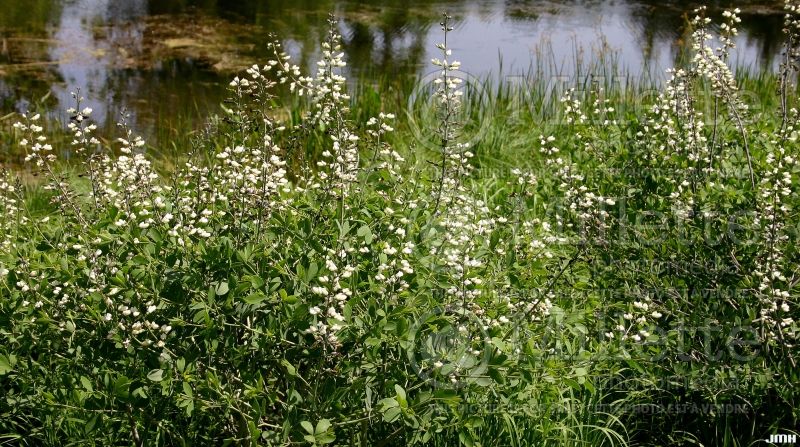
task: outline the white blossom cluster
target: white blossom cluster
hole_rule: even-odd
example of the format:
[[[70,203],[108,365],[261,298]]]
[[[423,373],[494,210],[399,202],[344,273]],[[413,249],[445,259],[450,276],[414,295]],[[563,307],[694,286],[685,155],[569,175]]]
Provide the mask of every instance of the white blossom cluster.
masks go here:
[[[37,124],[41,118],[41,114],[35,114],[29,117],[26,113],[21,116],[27,121],[23,122],[17,122],[12,126],[27,136],[18,141],[19,146],[27,150],[27,154],[25,158],[26,162],[33,162],[38,167],[44,169],[48,167],[48,163],[53,163],[56,159],[56,155],[52,153],[53,147],[47,143],[47,138],[44,134],[44,128]]]
[[[166,213],[161,216],[161,222],[169,227],[169,235],[176,238],[181,246],[193,238],[207,239],[218,233],[235,233],[239,239],[253,231],[253,237],[259,238],[266,222],[276,210],[283,209],[286,203],[280,193],[289,188],[285,161],[282,157],[282,150],[275,142],[275,135],[285,129],[270,113],[271,89],[277,84],[267,76],[276,64],[267,64],[262,67],[254,65],[246,69],[247,77],[236,77],[229,85],[235,107],[227,112],[235,118],[234,125],[240,132],[241,143],[214,150],[211,154],[215,161],[207,166],[188,161],[179,175]],[[259,130],[261,138],[257,140],[252,137],[253,130]]]
[[[800,3],[796,0],[785,0],[784,7],[785,11],[784,22],[784,27],[783,31],[787,38],[786,50],[782,64],[784,70],[790,69],[790,65],[796,70],[800,61]]]
[[[49,181],[43,188],[57,192],[54,201],[64,213],[70,212],[74,214],[81,224],[86,224],[82,211],[65,179],[57,174],[53,165],[57,158],[53,151],[52,145],[47,142],[47,138],[44,134],[44,127],[38,124],[42,116],[38,113],[31,116],[22,113],[22,117],[26,122],[17,122],[12,126],[24,136],[17,144],[26,151],[25,162],[32,162]]]
[[[227,197],[222,194],[217,194],[216,200],[224,203],[224,207],[230,210],[236,220],[252,220],[256,224],[269,217],[278,200],[274,200],[288,183],[285,167],[286,163],[280,156],[280,148],[272,142],[272,138],[266,135],[264,143],[261,149],[247,149],[241,146],[233,148],[225,147],[216,157],[222,161],[216,165],[213,177],[219,184],[218,190],[228,192]]]
[[[96,195],[96,202],[106,207],[118,210],[114,224],[121,232],[133,227],[143,230],[158,226],[169,224],[168,201],[169,187],[162,184],[150,161],[143,152],[145,141],[139,136],[134,134],[128,126],[125,115],[118,125],[124,135],[117,139],[120,154],[116,156],[105,153],[97,162],[96,186],[94,190]]]
[[[268,64],[278,67],[276,73],[282,83],[289,83],[291,91],[310,98],[313,110],[307,118],[310,125],[319,128],[325,129],[329,134],[331,146],[322,152],[322,158],[317,161],[317,174],[322,182],[318,185],[340,197],[350,194],[350,187],[356,180],[360,166],[359,151],[359,137],[348,119],[351,98],[346,91],[346,79],[342,73],[346,65],[341,44],[341,36],[338,32],[338,22],[334,17],[328,17],[329,30],[326,39],[321,43],[322,57],[317,63],[316,77],[302,76],[299,66],[292,64],[290,56],[282,51],[278,43],[272,43],[271,47],[277,58]]]
[[[318,320],[308,328],[307,332],[326,341],[332,346],[336,346],[340,343],[336,333],[345,327],[345,319],[343,315],[345,304],[353,296],[353,292],[347,285],[357,268],[348,262],[351,253],[356,250],[352,247],[348,247],[337,251],[330,248],[325,259],[325,269],[327,273],[317,278],[318,285],[311,287],[311,293],[323,301],[309,309],[309,313]]]
[[[695,194],[700,186],[710,185],[720,159],[725,155],[720,144],[720,114],[725,106],[731,119],[742,134],[752,177],[752,167],[745,122],[748,107],[740,99],[736,82],[728,63],[731,49],[735,48],[734,38],[738,33],[736,26],[740,21],[738,8],[723,14],[725,20],[720,29],[719,39],[722,45],[715,48],[710,44],[713,36],[707,31],[711,20],[705,16],[705,6],[695,10],[696,15],[693,19],[692,48],[694,55],[690,64],[685,68],[667,70],[670,76],[650,111],[642,129],[636,134],[644,152],[643,156],[654,169],[673,173],[662,177],[673,184],[674,188],[669,197],[673,202],[673,211],[677,217],[685,219],[692,217],[695,212]],[[701,111],[696,91],[701,80],[707,81],[714,98],[713,129],[707,129],[705,114]],[[651,145],[655,141],[659,142],[658,146]]]
[[[611,330],[604,334],[609,339],[614,339],[618,337],[622,340],[631,340],[635,342],[645,342],[652,335],[650,331],[652,327],[658,325],[658,320],[662,318],[663,314],[659,310],[660,306],[654,302],[647,291],[632,290],[631,293],[638,298],[630,304],[628,310],[623,314],[620,322]]]
[[[378,250],[377,254],[377,273],[374,277],[378,292],[388,297],[396,297],[401,293],[409,289],[408,276],[415,272],[408,260],[416,248],[416,244],[408,239],[407,228],[410,221],[404,214],[396,212],[390,205],[383,210],[387,224],[385,228],[386,232],[394,237],[373,242]],[[395,205],[401,206],[417,207],[416,202],[405,204],[402,199],[398,198],[394,200]],[[363,253],[368,253],[370,249],[366,244],[358,250]]]
[[[640,133],[641,141],[657,141],[661,143],[654,149],[651,144],[650,152],[645,154],[654,168],[672,171],[673,175],[667,176],[666,180],[674,185],[674,189],[670,194],[675,215],[684,219],[691,217],[695,203],[694,193],[702,171],[711,167],[711,161],[708,141],[705,131],[704,113],[696,109],[693,94],[693,74],[683,69],[671,69],[667,71],[671,75],[650,114],[643,129]]]
[[[68,331],[70,311],[84,313],[87,302],[93,299],[102,301],[98,328],[107,328],[110,337],[118,337],[123,348],[152,348],[160,351],[162,358],[169,358],[166,342],[172,331],[171,326],[158,319],[161,300],[150,293],[141,279],[122,271],[122,266],[133,261],[144,250],[152,250],[151,231],[171,239],[179,246],[190,246],[194,239],[208,239],[227,232],[240,233],[241,228],[227,228],[230,222],[246,227],[251,234],[280,202],[277,198],[280,189],[287,185],[285,163],[280,156],[280,150],[272,141],[272,134],[281,128],[264,115],[258,116],[265,130],[261,141],[249,141],[251,148],[238,145],[218,150],[210,166],[199,167],[188,161],[181,174],[174,179],[174,187],[167,186],[144,153],[145,142],[129,128],[124,114],[120,123],[121,135],[117,140],[119,154],[88,155],[88,163],[93,188],[90,194],[100,215],[115,216],[111,229],[132,238],[116,238],[111,235],[86,242],[78,232],[70,242],[59,242],[56,248],[69,256],[85,276],[66,283],[57,280],[52,272],[42,270],[32,274],[22,269],[17,274],[31,279],[17,282],[16,289],[32,296],[23,303],[53,318],[59,317],[60,327]],[[34,115],[14,127],[25,135],[20,144],[29,151],[27,159],[43,171],[59,195],[58,200],[72,205],[75,216],[84,223],[82,210],[71,201],[75,194],[53,171],[52,165],[56,160],[39,124],[40,116]],[[88,120],[92,110],[71,108],[68,129],[73,135],[72,146],[77,154],[100,142],[91,133],[97,128]],[[238,80],[236,84],[241,97],[265,98],[266,92],[257,89],[275,84],[262,79],[259,69],[251,68],[249,81]],[[11,218],[17,211],[17,187],[5,179],[0,185],[0,205],[5,209],[4,218]],[[79,108],[83,98],[73,95]]]
[[[86,152],[89,145],[96,146],[100,144],[99,140],[91,134],[98,128],[96,124],[88,122],[93,109],[86,107],[82,107],[82,103],[86,99],[81,96],[79,91],[70,93],[76,103],[75,107],[68,108],[67,112],[70,116],[70,121],[67,126],[73,135],[72,146],[77,155],[82,155]]]
[[[461,65],[452,59],[452,51],[447,45],[447,33],[453,30],[446,15],[441,25],[445,35],[445,43],[438,45],[443,57],[431,61],[440,69],[434,96],[438,106],[439,132],[441,155],[438,182],[429,199],[434,205],[430,224],[423,232],[424,249],[429,253],[430,264],[426,267],[439,274],[441,288],[438,300],[455,320],[451,322],[460,334],[463,351],[456,358],[440,359],[432,365],[455,382],[464,374],[469,374],[469,367],[485,354],[490,344],[485,337],[489,331],[514,332],[518,323],[541,320],[552,308],[552,292],[540,295],[519,292],[512,287],[502,267],[488,261],[494,257],[504,258],[511,251],[523,263],[554,257],[550,246],[564,240],[551,235],[549,223],[532,218],[519,208],[519,221],[500,211],[501,206],[492,206],[481,191],[473,189],[471,160],[474,155],[465,144],[458,142],[462,124],[455,119],[461,107],[460,80],[453,74]],[[510,186],[523,202],[533,194],[538,183],[534,173],[515,168],[515,184]]]
[[[441,58],[435,58],[431,61],[434,66],[439,67],[438,75],[434,81],[435,89],[433,93],[433,99],[435,103],[438,122],[437,136],[440,140],[440,146],[441,158],[438,166],[439,170],[438,187],[435,199],[434,214],[439,212],[443,197],[443,191],[455,192],[459,190],[462,177],[471,171],[470,159],[475,155],[469,150],[469,144],[459,141],[463,123],[459,122],[457,118],[463,106],[462,101],[463,91],[459,88],[464,81],[454,74],[461,68],[461,63],[453,59],[452,50],[448,45],[448,35],[453,29],[451,23],[452,17],[443,13],[443,20],[440,25],[444,35],[444,42],[436,45],[441,52]]]
[[[723,46],[713,48],[708,44],[712,37],[707,31],[706,27],[711,20],[704,16],[705,6],[695,10],[696,15],[692,23],[697,28],[692,35],[692,48],[695,52],[692,69],[693,74],[709,81],[713,94],[727,105],[731,114],[737,119],[741,119],[741,115],[747,112],[748,107],[739,97],[737,84],[732,71],[728,65],[730,50],[736,48],[733,40],[738,34],[737,26],[741,21],[738,15],[741,11],[737,8],[723,13],[725,20],[720,26],[719,39]],[[711,160],[704,160],[710,165]]]
[[[733,39],[738,35],[737,25],[741,20],[738,15],[741,11],[737,8],[723,13],[725,20],[720,26],[719,39],[723,46],[712,48],[709,44],[712,38],[706,27],[712,21],[705,16],[706,7],[701,7],[695,10],[696,16],[692,19],[692,24],[695,29],[692,35],[692,48],[695,53],[692,70],[698,75],[707,79],[711,82],[712,91],[718,96],[735,101],[735,96],[738,89],[732,72],[727,64],[730,54],[730,50],[736,48]],[[744,105],[737,102],[736,106],[743,107]]]
[[[0,169],[0,232],[2,232],[2,237],[0,240],[0,249],[7,251],[11,249],[12,237],[17,226],[26,224],[28,219],[24,214],[20,212],[19,186],[13,181],[9,172],[4,169]]]
[[[768,338],[773,341],[780,341],[791,347],[796,334],[792,328],[795,322],[793,315],[795,311],[794,298],[791,294],[791,279],[786,277],[794,267],[784,254],[789,238],[786,228],[793,210],[788,205],[788,198],[794,194],[793,184],[795,180],[792,175],[798,165],[796,146],[796,124],[800,115],[797,109],[789,109],[788,114],[790,121],[771,143],[771,148],[766,157],[767,169],[763,171],[758,185],[757,210],[754,223],[756,228],[760,228],[764,236],[758,265],[754,273],[758,285],[756,292],[762,306],[757,321],[761,323]]]
[[[559,228],[576,229],[584,242],[603,242],[605,234],[610,227],[610,215],[606,209],[617,204],[614,199],[593,192],[586,184],[585,177],[574,163],[564,159],[560,154],[560,150],[555,144],[555,137],[540,135],[540,152],[546,157],[545,162],[553,171],[554,177],[560,182],[558,186],[564,197],[564,211],[574,218],[575,222],[565,219],[564,212],[558,212],[555,217]],[[568,96],[564,102],[573,103],[572,99]],[[574,228],[577,222],[578,227]]]
[[[377,118],[373,117],[368,120],[366,124],[367,128],[366,133],[371,139],[370,144],[373,149],[373,154],[371,162],[372,168],[378,170],[385,170],[391,174],[393,178],[398,179],[403,175],[400,172],[402,164],[405,160],[400,153],[399,153],[388,144],[386,140],[386,135],[395,131],[390,123],[396,118],[394,114],[380,112]]]
[[[574,88],[569,88],[561,98],[560,102],[562,105],[566,124],[585,124],[590,118],[584,113],[582,103],[580,99],[577,96]]]

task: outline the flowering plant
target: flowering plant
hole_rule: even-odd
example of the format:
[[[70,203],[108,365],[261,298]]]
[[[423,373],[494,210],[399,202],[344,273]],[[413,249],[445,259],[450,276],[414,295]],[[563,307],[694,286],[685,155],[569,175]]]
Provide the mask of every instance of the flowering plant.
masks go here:
[[[405,125],[388,109],[359,123],[355,118],[359,99],[349,96],[344,53],[336,19],[331,18],[315,74],[307,76],[277,42],[269,44],[275,57],[229,82],[231,97],[204,137],[168,176],[159,175],[143,138],[135,134],[122,114],[116,139],[104,144],[79,91],[69,112],[70,146],[83,161],[81,178],[64,174],[40,114],[25,114],[15,128],[28,162],[46,179],[41,186],[53,203],[46,216],[32,208],[25,185],[6,169],[0,179],[0,423],[0,439],[31,445],[62,445],[65,439],[96,445],[327,445],[609,445],[647,443],[653,426],[676,442],[686,441],[671,414],[653,421],[627,408],[697,395],[704,399],[747,397],[753,411],[799,402],[793,385],[797,328],[797,234],[792,227],[797,196],[797,110],[789,84],[798,65],[798,5],[788,2],[786,58],[780,72],[780,111],[766,125],[752,118],[728,63],[741,11],[725,12],[716,49],[702,7],[692,22],[692,59],[673,72],[644,117],[607,119],[619,109],[603,89],[563,91],[559,124],[535,123],[524,129],[525,158],[499,177],[488,174],[493,139],[463,142],[465,96],[451,46],[452,18],[444,14],[433,98],[437,148],[430,154],[413,153],[396,134]],[[749,360],[717,365],[703,327],[731,322],[748,329],[750,338],[723,334],[730,351]],[[285,120],[276,110],[284,87],[300,106]],[[662,384],[687,373],[697,380],[676,390]],[[779,425],[797,419],[796,409],[780,415]],[[738,389],[728,385],[731,377],[747,377]],[[728,424],[712,414],[695,421]],[[297,148],[310,150],[294,165]],[[701,111],[704,103],[713,107],[710,118]]]

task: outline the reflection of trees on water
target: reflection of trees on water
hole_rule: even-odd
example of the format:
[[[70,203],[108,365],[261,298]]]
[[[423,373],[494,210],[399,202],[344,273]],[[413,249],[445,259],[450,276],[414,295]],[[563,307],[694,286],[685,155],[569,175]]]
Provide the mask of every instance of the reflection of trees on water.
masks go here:
[[[65,102],[71,89],[80,86],[90,89],[97,115],[112,113],[124,105],[147,123],[163,122],[163,117],[171,113],[201,114],[207,109],[213,109],[224,95],[224,81],[231,74],[214,72],[207,63],[184,54],[162,53],[152,64],[120,65],[118,57],[141,60],[142,48],[156,44],[148,30],[155,15],[170,23],[176,17],[204,18],[205,22],[220,25],[215,31],[240,48],[237,53],[262,61],[267,58],[265,38],[268,32],[280,37],[301,66],[313,68],[327,27],[328,12],[338,15],[350,72],[368,79],[416,74],[429,69],[429,52],[441,38],[438,23],[443,9],[456,17],[457,26],[468,25],[471,31],[480,30],[480,36],[461,35],[503,48],[508,58],[525,67],[532,54],[524,45],[583,31],[585,40],[597,41],[597,34],[590,28],[604,17],[603,29],[624,39],[622,57],[634,71],[637,63],[667,62],[678,55],[676,49],[685,35],[686,13],[697,5],[687,1],[639,0],[617,1],[601,0],[231,0],[0,0],[0,115],[50,91]],[[765,0],[742,5],[741,42],[752,62],[767,66],[781,49],[781,1]],[[468,66],[477,72],[491,69],[497,50],[476,55]],[[10,71],[2,67],[32,60],[46,61],[30,71]],[[711,1],[710,15],[718,15],[729,1]],[[7,40],[23,35],[34,39],[24,44]],[[526,42],[506,51],[506,44],[524,38]],[[175,21],[177,30],[192,38],[191,32]],[[467,58],[473,49],[467,48],[459,55]]]
[[[533,30],[542,16],[561,17],[568,21],[571,15],[594,17],[602,15],[610,8],[624,8],[626,13],[624,26],[638,35],[639,48],[645,61],[653,57],[652,50],[665,42],[672,44],[680,42],[686,19],[685,14],[700,3],[674,0],[610,2],[603,0],[502,0],[490,1],[468,0],[433,1],[411,0],[347,1],[325,0],[133,0],[119,1],[85,0],[64,3],[57,0],[0,0],[0,37],[7,35],[10,29],[24,28],[33,32],[54,26],[81,11],[83,23],[119,23],[135,21],[146,15],[188,13],[200,13],[236,22],[252,23],[288,40],[305,65],[312,63],[319,41],[325,34],[325,20],[329,11],[341,16],[346,53],[352,68],[359,72],[400,72],[427,64],[425,50],[443,8],[458,17],[467,11],[477,20],[491,21],[498,12],[509,22],[528,22]],[[741,27],[748,45],[758,49],[758,61],[768,63],[779,50],[781,39],[780,1],[764,0],[760,2],[745,2]],[[711,11],[727,6],[728,1],[710,0]],[[110,27],[108,39],[118,38],[115,27]],[[244,41],[253,36],[240,36]]]
[[[684,2],[649,2],[635,9],[632,20],[645,42],[642,46],[643,51],[653,47],[660,41],[668,41],[680,46],[686,36],[686,25],[693,8],[697,7],[701,3],[691,4]],[[742,21],[739,25],[740,34],[747,46],[755,48],[757,60],[751,61],[765,67],[771,66],[775,57],[780,51],[784,38],[781,30],[783,26],[783,19],[780,6],[770,6],[766,8],[750,8],[744,7],[741,15]],[[709,8],[709,15],[719,23],[722,11],[731,6],[726,2],[708,2]]]
[[[723,10],[732,7],[729,1],[642,0],[613,3],[603,0],[572,0],[550,1],[504,0],[505,16],[510,21],[527,23],[545,19],[569,21],[570,16],[586,16],[588,22],[590,17],[600,17],[611,9],[624,15],[626,28],[633,34],[635,39],[630,49],[640,51],[642,60],[650,65],[659,65],[659,49],[673,49],[670,64],[678,62],[681,46],[686,44],[687,24],[695,8],[702,5],[708,6],[709,15],[719,23]],[[747,62],[767,67],[772,65],[782,46],[783,1],[765,0],[758,2],[737,2],[736,6],[742,8],[742,22],[739,26],[742,41],[753,53]]]
[[[319,43],[326,35],[328,12],[338,16],[343,37],[343,50],[351,70],[360,73],[387,73],[416,72],[415,68],[425,61],[425,48],[430,28],[440,13],[430,2],[415,2],[388,0],[377,2],[345,2],[304,0],[296,1],[279,0],[265,1],[232,1],[220,0],[215,3],[212,13],[235,20],[248,20],[265,27],[268,31],[289,41],[289,49],[296,51],[301,65],[309,66],[313,63]]]
[[[623,51],[638,51],[643,62],[653,66],[676,63],[685,34],[688,16],[692,9],[706,3],[712,16],[720,16],[723,9],[730,6],[728,1],[714,0],[706,2],[647,0],[612,2],[605,0],[551,0],[547,1],[513,0],[483,1],[473,0],[436,2],[413,0],[354,1],[272,0],[266,1],[204,0],[200,8],[230,19],[251,21],[267,27],[278,36],[289,36],[302,64],[307,67],[313,63],[318,42],[324,36],[327,13],[333,11],[341,18],[347,59],[353,71],[384,74],[395,73],[416,73],[416,68],[428,66],[426,49],[435,39],[439,14],[445,9],[458,18],[468,13],[476,20],[487,22],[494,20],[498,14],[507,21],[526,24],[535,32],[537,21],[548,15],[555,23],[588,23],[610,12],[622,12],[622,23],[615,24],[621,32],[635,34]],[[782,45],[782,1],[765,0],[758,2],[740,2],[743,21],[740,26],[741,41],[746,48],[748,63],[771,66]],[[487,27],[486,39],[496,38]],[[155,0],[150,3],[164,3]]]
[[[117,91],[110,90],[115,74],[114,62],[119,42],[124,42],[129,49],[136,50],[142,46],[143,19],[147,14],[147,0],[128,0],[121,2],[110,0],[77,0],[72,2],[64,3],[60,12],[60,17],[52,33],[53,43],[50,49],[50,58],[55,64],[52,69],[57,72],[62,82],[52,85],[51,90],[59,102],[62,109],[72,105],[71,93],[80,87],[87,98],[86,104],[95,110],[95,116],[102,121],[107,121],[112,111],[118,104]],[[98,27],[105,27],[105,34],[97,34]],[[130,26],[118,26],[122,24],[130,24]]]

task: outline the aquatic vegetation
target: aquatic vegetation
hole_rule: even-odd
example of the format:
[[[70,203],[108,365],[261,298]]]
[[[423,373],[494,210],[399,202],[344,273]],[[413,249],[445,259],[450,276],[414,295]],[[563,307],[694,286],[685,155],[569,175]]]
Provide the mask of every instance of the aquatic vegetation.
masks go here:
[[[350,94],[337,22],[331,17],[316,72],[308,75],[276,41],[268,46],[275,57],[229,81],[230,99],[172,171],[160,173],[123,113],[114,138],[102,139],[78,90],[68,114],[69,148],[81,162],[66,168],[49,137],[47,120],[32,110],[15,125],[17,143],[42,180],[40,197],[34,201],[14,170],[5,169],[0,184],[0,388],[0,441],[22,445],[114,445],[514,445],[747,445],[793,429],[799,420],[796,365],[797,321],[797,122],[796,87],[800,4],[788,1],[786,24],[787,43],[775,103],[762,104],[756,117],[728,63],[740,11],[727,11],[715,41],[703,8],[696,10],[689,57],[639,113],[628,112],[627,95],[592,82],[562,91],[536,114],[494,110],[496,122],[474,135],[474,104],[488,105],[460,76],[451,41],[452,18],[444,14],[427,117],[435,144],[415,144],[406,116]],[[295,95],[292,113],[281,114],[281,87]],[[37,211],[42,195],[51,199],[52,213]],[[495,100],[510,92],[497,88]]]

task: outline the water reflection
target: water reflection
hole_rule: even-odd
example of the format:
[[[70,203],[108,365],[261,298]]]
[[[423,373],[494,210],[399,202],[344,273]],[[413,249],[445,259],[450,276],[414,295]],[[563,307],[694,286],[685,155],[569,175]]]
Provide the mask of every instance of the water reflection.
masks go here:
[[[283,38],[289,51],[305,66],[313,65],[329,11],[340,17],[346,55],[352,76],[364,78],[415,76],[430,70],[428,63],[440,38],[438,23],[440,11],[447,10],[456,18],[457,27],[453,34],[454,47],[465,69],[476,75],[503,76],[526,70],[532,63],[568,77],[580,63],[588,63],[593,49],[617,51],[619,68],[632,74],[659,73],[674,63],[684,36],[685,13],[697,5],[685,1],[599,0],[532,1],[520,0],[386,0],[372,1],[360,0],[0,0],[0,114],[27,109],[31,102],[51,91],[54,108],[69,106],[69,92],[80,86],[102,123],[125,107],[132,111],[136,127],[152,135],[178,126],[170,116],[197,117],[215,109],[224,96],[224,81],[242,67],[266,58],[264,42],[270,32]],[[773,66],[781,45],[781,2],[765,0],[741,5],[743,22],[734,59],[745,66]],[[576,57],[582,47],[584,60]]]
[[[106,39],[98,39],[95,33],[95,26],[118,23],[128,20],[134,21],[146,14],[147,6],[145,0],[129,0],[125,2],[114,2],[107,0],[78,0],[64,4],[61,10],[60,19],[53,35],[56,44],[52,45],[49,52],[50,59],[56,63],[55,70],[61,80],[59,84],[52,86],[52,90],[60,104],[69,104],[71,100],[70,92],[80,88],[90,93],[93,100],[89,105],[96,110],[97,115],[103,117],[107,116],[107,101],[98,100],[108,93],[111,62],[110,56],[111,42],[120,38],[119,34],[128,28],[113,28],[115,32]],[[142,39],[140,29],[130,33],[133,43]]]

